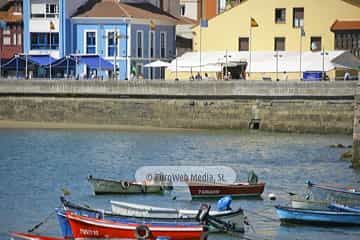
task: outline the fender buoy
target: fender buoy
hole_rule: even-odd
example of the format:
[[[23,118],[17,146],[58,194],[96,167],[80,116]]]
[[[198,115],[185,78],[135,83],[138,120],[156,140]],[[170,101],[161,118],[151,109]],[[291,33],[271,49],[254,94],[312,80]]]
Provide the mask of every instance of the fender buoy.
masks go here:
[[[147,226],[143,225],[139,225],[141,226],[137,226],[135,230],[135,235],[136,239],[147,239],[149,238],[151,234],[150,230]]]
[[[121,185],[123,189],[128,189],[130,187],[130,183],[127,181],[123,181],[122,180]]]

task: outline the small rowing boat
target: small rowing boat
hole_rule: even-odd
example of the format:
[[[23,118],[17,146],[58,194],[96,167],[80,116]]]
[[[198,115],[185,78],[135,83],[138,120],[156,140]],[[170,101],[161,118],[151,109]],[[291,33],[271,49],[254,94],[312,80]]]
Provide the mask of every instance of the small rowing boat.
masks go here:
[[[331,210],[322,210],[302,209],[280,206],[276,206],[276,211],[279,217],[282,222],[298,223],[305,224],[316,224],[337,225],[360,225],[360,213],[342,212]]]
[[[118,214],[124,216],[134,217],[148,219],[159,219],[159,218],[170,221],[177,221],[180,219],[193,219],[195,222],[198,210],[181,209],[165,208],[156,207],[147,205],[128,203],[125,202],[111,201],[112,211],[114,214]],[[240,208],[236,210],[214,211],[209,211],[209,217],[215,218],[232,226],[232,232],[244,232],[244,211]],[[221,229],[217,229],[210,225],[209,226],[209,231],[212,232],[218,231]]]
[[[105,194],[143,194],[150,193],[159,194],[163,192],[168,187],[161,183],[150,182],[144,181],[146,182],[139,182],[123,181],[107,179],[94,178],[91,174],[88,178],[89,183],[92,185],[93,190],[96,195]]]
[[[69,222],[74,238],[111,238],[142,239],[150,239],[154,240],[160,237],[166,237],[173,240],[199,240],[206,236],[207,232],[206,227],[200,226],[189,226],[163,225],[142,224],[128,223],[122,223],[106,220],[91,218],[77,215],[69,211],[66,212],[66,217]]]
[[[253,184],[247,183],[242,183],[222,184],[214,183],[192,182],[188,182],[188,186],[192,197],[220,197],[224,196],[241,197],[260,197],[263,192],[265,187],[265,183],[257,183]]]
[[[41,236],[37,235],[29,234],[14,232],[10,232],[9,235],[13,238],[28,240],[64,240],[64,238],[59,238],[51,237]]]

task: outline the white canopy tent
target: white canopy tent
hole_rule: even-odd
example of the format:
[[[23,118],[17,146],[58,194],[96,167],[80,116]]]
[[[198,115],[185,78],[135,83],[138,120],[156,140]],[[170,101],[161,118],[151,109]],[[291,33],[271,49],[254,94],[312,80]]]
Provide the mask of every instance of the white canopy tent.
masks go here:
[[[228,66],[235,66],[245,62],[248,63],[246,71],[252,73],[264,73],[285,72],[300,72],[300,52],[278,52],[278,58],[276,52],[252,52],[251,61],[251,70],[250,67],[249,62],[250,57],[249,52],[235,52],[215,51],[213,52],[202,52],[201,57],[201,71],[208,72],[222,72],[223,67],[228,63]],[[330,71],[336,68],[356,69],[360,65],[360,61],[349,52],[345,51],[326,51],[324,55],[322,52],[306,52],[302,53],[301,70],[302,72],[309,71]],[[173,72],[177,71],[181,72],[200,71],[200,52],[189,52],[172,61],[168,69]]]
[[[149,68],[154,67],[152,68],[163,67],[169,67],[170,65],[170,63],[165,62],[159,60],[152,62],[143,66],[146,68]]]

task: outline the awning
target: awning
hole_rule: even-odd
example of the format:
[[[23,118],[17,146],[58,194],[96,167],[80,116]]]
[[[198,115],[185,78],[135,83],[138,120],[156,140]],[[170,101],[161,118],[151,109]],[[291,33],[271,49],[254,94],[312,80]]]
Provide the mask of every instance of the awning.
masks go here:
[[[15,55],[14,57],[4,64],[2,65],[2,69],[5,70],[25,69],[26,67],[26,59],[20,56],[16,57]],[[36,63],[31,60],[28,59],[28,67],[34,66],[37,65]]]
[[[99,56],[95,55],[93,56],[79,56],[79,62],[86,65],[91,69],[97,69],[112,70],[114,69],[114,65],[108,61]]]
[[[44,66],[49,65],[56,61],[57,60],[53,58],[49,55],[28,55],[28,61],[31,61],[35,63],[40,66]],[[20,56],[23,58],[25,58],[25,56]]]
[[[33,66],[46,66],[56,61],[57,60],[48,55],[27,55],[27,57],[24,55],[17,55],[19,56],[14,56],[14,57],[4,64],[2,66],[3,69],[17,69],[15,68],[21,69],[25,69],[26,65],[26,61],[27,61],[28,67]]]
[[[72,56],[67,56],[69,57],[64,57],[59,59],[54,62],[53,62],[51,67],[55,69],[59,69],[74,68],[76,65],[76,61],[74,57]]]

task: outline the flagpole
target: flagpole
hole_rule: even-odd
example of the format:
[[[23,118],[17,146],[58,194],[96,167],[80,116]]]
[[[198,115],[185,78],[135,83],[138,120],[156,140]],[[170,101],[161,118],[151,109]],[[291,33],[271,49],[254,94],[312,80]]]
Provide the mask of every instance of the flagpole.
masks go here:
[[[201,8],[200,12],[201,10],[200,17],[200,64],[199,68],[200,76],[202,75],[202,70],[201,66],[202,62],[202,27],[203,21],[202,23],[203,19],[203,0],[200,0],[200,5],[201,3],[200,10]]]
[[[249,49],[249,70],[248,75],[250,79],[251,70],[252,60],[252,20],[250,17],[250,34]]]
[[[52,45],[51,47],[52,43],[52,38],[51,40],[52,34],[51,36],[52,30],[52,24],[50,27],[50,43],[49,41],[50,49],[50,55],[49,59],[50,65],[49,70],[50,82],[52,79],[52,70],[51,61],[51,57]]]
[[[300,76],[300,81],[302,78],[302,40],[304,31],[303,28],[300,28],[300,74],[299,72]]]

